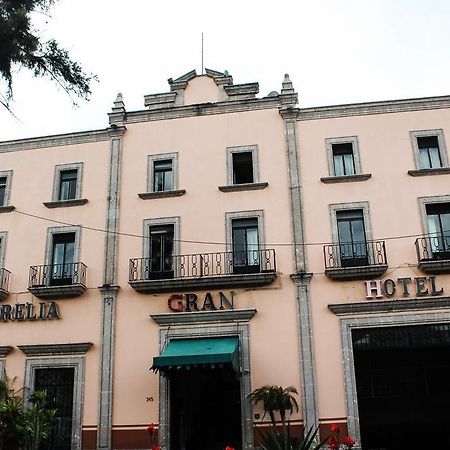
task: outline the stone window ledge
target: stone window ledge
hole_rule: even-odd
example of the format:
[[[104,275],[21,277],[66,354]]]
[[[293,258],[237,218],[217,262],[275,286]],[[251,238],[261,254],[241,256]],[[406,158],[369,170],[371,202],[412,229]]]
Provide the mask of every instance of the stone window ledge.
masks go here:
[[[142,199],[147,200],[153,199],[162,198],[178,197],[183,195],[187,192],[186,191],[185,189],[181,189],[177,190],[164,191],[152,192],[148,192],[136,194]]]
[[[11,211],[15,210],[15,206],[10,205],[8,206],[1,206],[0,209],[0,213],[4,213],[13,212]]]
[[[84,198],[82,199],[77,199],[63,200],[47,202],[42,203],[48,208],[54,208],[67,207],[80,206],[85,204],[89,201],[88,200]]]
[[[72,355],[81,355],[86,353],[94,344],[87,342],[85,343],[79,343],[57,344],[45,344],[19,345],[18,347],[25,355],[33,357],[38,356]]]
[[[2,300],[6,298],[9,294],[9,292],[8,291],[4,289],[0,289],[0,300]]]
[[[437,175],[450,174],[450,167],[441,167],[439,168],[421,169],[409,170],[408,173],[411,176],[417,177],[418,176],[426,176]]]
[[[333,176],[326,177],[322,177],[321,180],[324,183],[328,184],[335,183],[354,182],[365,181],[371,178],[372,174],[355,174],[355,175]]]
[[[12,346],[0,346],[0,358],[4,358],[8,355],[7,354],[11,352],[13,348]]]
[[[80,283],[62,286],[40,286],[38,285],[34,286],[30,286],[28,289],[30,293],[39,298],[53,300],[51,299],[71,298],[75,297],[80,296],[87,290],[86,286]]]
[[[446,274],[450,273],[450,260],[423,260],[419,261],[418,268],[423,272],[429,274]]]
[[[382,264],[378,265],[362,266],[339,268],[327,269],[326,268],[325,273],[329,278],[336,280],[356,280],[360,279],[373,278],[381,275],[387,270],[388,266],[387,264]]]
[[[259,190],[266,189],[264,188],[268,187],[268,182],[260,182],[256,183],[246,183],[231,185],[222,186],[218,186],[218,189],[223,192],[236,192],[240,191]]]

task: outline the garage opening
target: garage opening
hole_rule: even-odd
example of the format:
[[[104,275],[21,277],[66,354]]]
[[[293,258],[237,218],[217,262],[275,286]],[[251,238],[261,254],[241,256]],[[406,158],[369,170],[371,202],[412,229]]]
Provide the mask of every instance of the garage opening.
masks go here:
[[[413,448],[429,448],[431,439],[447,429],[450,412],[450,324],[392,327],[352,330],[352,337],[362,446],[363,450],[409,450]]]

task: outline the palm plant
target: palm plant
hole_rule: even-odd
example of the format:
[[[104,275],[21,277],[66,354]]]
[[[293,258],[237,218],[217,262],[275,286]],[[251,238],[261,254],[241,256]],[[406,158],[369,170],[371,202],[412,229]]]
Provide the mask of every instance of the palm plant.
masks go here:
[[[271,386],[266,385],[252,392],[249,397],[250,401],[255,405],[261,402],[263,403],[263,408],[265,412],[263,418],[268,412],[272,424],[275,428],[276,424],[275,412],[278,410],[282,424],[284,425],[286,420],[286,412],[292,413],[294,409],[298,413],[298,403],[294,395],[298,395],[298,392],[296,388],[292,386],[285,388],[273,385]]]

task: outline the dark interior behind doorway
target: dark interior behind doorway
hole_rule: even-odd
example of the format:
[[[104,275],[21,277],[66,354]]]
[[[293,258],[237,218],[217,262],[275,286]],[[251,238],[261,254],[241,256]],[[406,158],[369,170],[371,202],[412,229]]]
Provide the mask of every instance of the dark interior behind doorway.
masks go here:
[[[230,366],[221,368],[202,368],[175,370],[169,375],[170,397],[170,436],[171,450],[223,450],[227,445],[231,445],[235,450],[241,450],[241,417],[240,384],[239,376]]]
[[[430,448],[430,443],[438,436],[444,437],[450,415],[450,323],[437,325],[393,327],[354,330],[352,333],[362,446],[363,450],[406,450],[424,448]]]

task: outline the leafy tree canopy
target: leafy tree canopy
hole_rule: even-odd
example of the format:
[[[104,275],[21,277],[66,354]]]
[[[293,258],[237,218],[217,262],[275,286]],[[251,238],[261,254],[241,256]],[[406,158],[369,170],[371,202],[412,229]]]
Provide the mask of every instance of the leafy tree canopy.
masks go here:
[[[37,77],[48,77],[53,80],[69,95],[74,94],[81,98],[87,99],[91,93],[90,82],[97,77],[85,73],[79,63],[71,59],[68,51],[60,47],[58,43],[53,39],[45,41],[40,37],[40,31],[33,28],[31,21],[30,13],[37,11],[46,13],[55,0],[0,0],[0,76],[6,83],[6,89],[1,94],[0,103],[8,109],[13,95],[13,73],[15,67],[23,67],[32,71],[33,75]]]

